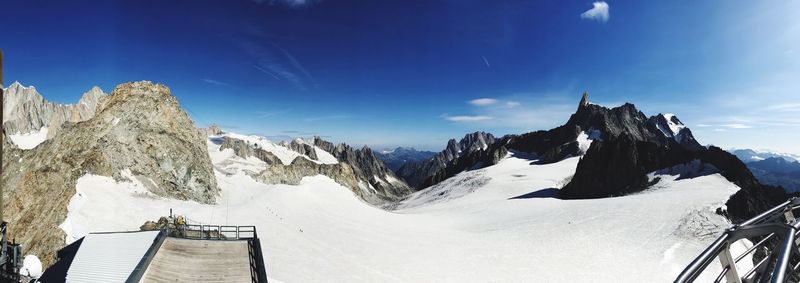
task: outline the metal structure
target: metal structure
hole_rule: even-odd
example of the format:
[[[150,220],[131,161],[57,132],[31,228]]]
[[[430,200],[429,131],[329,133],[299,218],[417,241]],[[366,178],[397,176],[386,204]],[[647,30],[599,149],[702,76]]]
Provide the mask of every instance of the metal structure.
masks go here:
[[[734,282],[738,283],[747,282],[798,282],[800,278],[798,271],[800,267],[800,250],[798,250],[800,229],[800,220],[795,218],[795,212],[800,206],[800,198],[793,198],[761,214],[727,230],[686,267],[674,282],[694,282],[715,260],[721,264],[722,271],[714,277],[716,282]],[[731,245],[735,242],[743,239],[747,239],[756,243],[741,254],[735,255],[731,253]],[[736,266],[743,264],[748,255],[752,255],[753,267],[748,270],[741,270]]]
[[[196,225],[189,224],[180,226],[178,230],[183,233],[178,234],[186,238],[193,239],[218,240],[241,240],[256,239],[257,237],[255,226],[235,226],[213,225]]]
[[[19,272],[22,265],[22,255],[21,246],[13,242],[9,243],[7,235],[8,223],[4,221],[3,208],[3,183],[0,181],[0,282],[19,282],[20,279]],[[3,170],[3,157],[4,128],[1,121],[0,124],[0,176],[2,176]],[[0,121],[4,119],[4,89],[0,87]],[[0,48],[0,85],[4,87],[3,72],[3,53]]]

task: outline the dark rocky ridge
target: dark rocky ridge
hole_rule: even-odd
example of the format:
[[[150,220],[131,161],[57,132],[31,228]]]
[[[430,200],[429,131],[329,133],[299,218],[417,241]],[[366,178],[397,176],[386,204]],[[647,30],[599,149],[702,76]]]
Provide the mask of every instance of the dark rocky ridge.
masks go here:
[[[626,104],[618,108],[608,109],[592,105],[581,105],[576,114],[571,117],[569,124],[573,123],[594,128],[602,127],[603,139],[594,141],[587,152],[579,162],[575,174],[570,182],[561,189],[560,197],[568,199],[580,199],[619,196],[643,190],[649,187],[647,173],[696,160],[701,161],[701,166],[710,165],[717,169],[726,179],[742,188],[727,201],[725,214],[734,222],[743,221],[779,203],[789,197],[779,188],[762,185],[736,156],[716,147],[703,148],[694,138],[688,128],[684,128],[676,135],[670,135],[659,129],[658,123],[664,122],[662,114],[645,120],[644,115],[631,104]],[[674,116],[672,122],[681,123]]]
[[[463,171],[494,165],[509,152],[518,152],[538,157],[538,163],[550,163],[581,154],[577,138],[584,132],[594,136],[592,144],[579,162],[575,174],[569,183],[560,190],[560,197],[567,199],[601,198],[625,195],[646,189],[650,185],[647,173],[695,161],[700,162],[699,167],[716,168],[726,179],[742,188],[725,203],[728,209],[725,213],[733,221],[742,221],[786,199],[786,195],[781,188],[761,185],[746,166],[734,156],[716,147],[705,148],[699,144],[689,129],[685,127],[676,116],[661,114],[649,118],[630,103],[610,109],[597,105],[590,104],[586,92],[580,102],[577,110],[564,125],[545,131],[539,131],[518,135],[508,135],[498,139],[479,150],[474,150],[453,154],[456,140],[451,140],[446,149],[428,161],[406,165],[399,170],[399,174],[415,188],[420,189],[430,186]],[[681,129],[674,132],[669,125],[670,121]],[[471,140],[466,137],[461,143]]]
[[[421,189],[437,183],[454,175],[468,168],[476,167],[480,167],[481,161],[485,161],[485,153],[496,140],[493,135],[483,132],[476,132],[468,134],[458,142],[454,139],[449,140],[445,149],[434,156],[430,159],[424,161],[408,163],[397,170],[398,175],[412,187],[417,189]],[[493,163],[486,163],[485,166],[495,164]]]

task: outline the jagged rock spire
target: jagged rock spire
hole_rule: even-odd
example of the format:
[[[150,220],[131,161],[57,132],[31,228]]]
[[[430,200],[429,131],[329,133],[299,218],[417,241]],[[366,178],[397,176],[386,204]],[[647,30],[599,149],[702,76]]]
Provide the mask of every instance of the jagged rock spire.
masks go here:
[[[588,97],[588,91],[585,91],[583,94],[579,104],[579,109],[583,107],[589,106],[587,105],[589,104]]]

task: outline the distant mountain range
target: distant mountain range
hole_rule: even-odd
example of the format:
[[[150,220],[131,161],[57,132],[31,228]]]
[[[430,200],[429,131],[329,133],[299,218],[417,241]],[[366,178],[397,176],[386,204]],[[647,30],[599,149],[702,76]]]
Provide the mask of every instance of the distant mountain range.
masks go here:
[[[404,165],[411,162],[416,162],[432,158],[437,153],[429,151],[420,151],[410,147],[398,147],[392,150],[383,150],[375,153],[375,155],[383,161],[389,169],[395,172]]]
[[[746,163],[764,160],[768,158],[774,158],[772,157],[780,158],[784,159],[788,161],[800,161],[800,155],[791,154],[785,153],[780,153],[767,151],[748,149],[729,149],[728,151],[737,156],[741,160]]]
[[[676,115],[666,113],[648,116],[629,103],[612,108],[591,104],[585,92],[574,114],[562,125],[552,129],[497,137],[487,132],[469,133],[459,140],[451,139],[438,154],[404,147],[378,153],[367,147],[357,149],[345,144],[334,144],[318,137],[275,143],[262,137],[226,133],[217,128],[198,129],[166,86],[145,82],[120,84],[109,96],[97,88],[88,91],[77,105],[67,106],[46,102],[34,89],[15,84],[5,91],[7,119],[4,123],[9,137],[50,129],[45,139],[24,148],[11,139],[3,139],[5,169],[2,178],[8,202],[6,218],[13,223],[12,230],[30,250],[51,258],[54,250],[65,243],[59,226],[64,220],[79,178],[89,175],[110,176],[116,181],[140,181],[148,192],[161,198],[187,200],[213,205],[220,195],[217,178],[239,174],[263,185],[301,185],[304,179],[324,176],[347,188],[356,196],[370,205],[390,210],[419,192],[440,184],[457,175],[493,166],[512,157],[522,160],[523,167],[554,164],[572,157],[580,157],[568,172],[572,176],[560,181],[552,197],[564,199],[593,199],[623,196],[647,190],[658,181],[652,172],[665,171],[684,179],[717,173],[740,188],[716,212],[735,222],[749,218],[787,198],[786,191],[759,182],[781,184],[788,189],[800,166],[795,157],[751,151],[734,152],[737,156],[716,147],[703,147]],[[25,225],[35,222],[45,224],[30,228]],[[226,156],[214,162],[212,156]],[[740,159],[750,160],[746,166]]]
[[[800,160],[800,156],[790,154],[769,152],[765,151],[757,151],[749,149],[736,149],[730,151],[746,164],[755,177],[762,183],[770,185],[783,187],[786,191],[791,193],[800,191]]]

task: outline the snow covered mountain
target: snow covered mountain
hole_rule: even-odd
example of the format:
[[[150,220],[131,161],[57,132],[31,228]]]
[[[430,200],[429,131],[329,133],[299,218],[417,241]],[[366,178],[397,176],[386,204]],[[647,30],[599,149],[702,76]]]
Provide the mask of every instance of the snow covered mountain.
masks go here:
[[[780,186],[790,193],[796,192],[800,191],[800,167],[797,165],[800,160],[800,156],[792,154],[775,152],[764,150],[742,149],[729,149],[728,151],[737,156],[743,162],[744,162],[757,179],[762,183],[774,186]]]
[[[212,141],[220,145],[219,150],[232,149],[237,156],[247,159],[252,158],[253,165],[249,173],[255,180],[267,184],[285,184],[296,185],[300,183],[303,178],[318,175],[326,176],[347,187],[363,200],[371,204],[379,206],[390,206],[395,202],[410,194],[412,190],[391,171],[384,164],[374,153],[370,148],[355,149],[345,144],[335,145],[316,136],[312,141],[296,139],[289,143],[282,143],[276,144],[262,137],[241,135],[230,133],[223,133],[212,137]]]
[[[650,123],[655,124],[658,129],[667,137],[673,138],[678,143],[687,148],[694,149],[701,149],[702,147],[695,139],[690,129],[683,124],[674,114],[667,113],[665,114],[659,114],[650,118]]]
[[[591,104],[585,93],[576,111],[564,125],[548,130],[497,138],[485,132],[470,133],[459,141],[451,140],[445,149],[426,161],[404,165],[396,176],[369,147],[357,149],[318,138],[277,143],[261,137],[222,132],[217,126],[198,130],[165,86],[144,82],[121,84],[110,95],[98,98],[96,114],[81,123],[64,123],[54,137],[29,150],[5,147],[3,179],[13,235],[48,264],[55,249],[94,231],[137,230],[144,222],[166,215],[171,209],[196,224],[257,225],[271,281],[302,282],[552,281],[631,282],[669,281],[723,229],[787,197],[780,189],[761,185],[736,157],[716,147],[700,148],[689,130],[673,115],[646,116],[629,103],[613,109]]]
[[[78,180],[66,223],[83,229],[69,229],[68,237],[74,239],[89,231],[135,230],[145,221],[159,217],[171,209],[197,223],[257,226],[271,281],[276,282],[479,282],[490,281],[513,282],[668,282],[721,231],[731,224],[715,212],[738,187],[718,174],[685,179],[667,172],[653,172],[650,178],[659,179],[651,189],[639,194],[595,200],[569,201],[543,196],[539,192],[561,186],[573,173],[581,158],[573,157],[549,164],[534,164],[528,155],[510,153],[493,166],[460,173],[434,186],[413,194],[393,211],[387,211],[362,203],[349,189],[328,177],[319,175],[302,178],[297,185],[267,184],[254,180],[249,173],[259,160],[253,157],[243,158],[232,149],[223,149],[212,137],[207,144],[221,192],[215,205],[152,196],[137,179],[116,181],[109,177],[86,175]]]
[[[790,193],[800,191],[800,162],[796,161],[788,161],[787,158],[781,157],[769,157],[762,160],[746,163],[747,166],[756,178],[762,183],[775,186],[779,186]]]
[[[737,156],[743,162],[748,163],[774,157],[781,158],[791,162],[796,161],[800,161],[800,156],[794,154],[774,152],[770,151],[763,150],[743,149],[729,149],[728,151]]]

